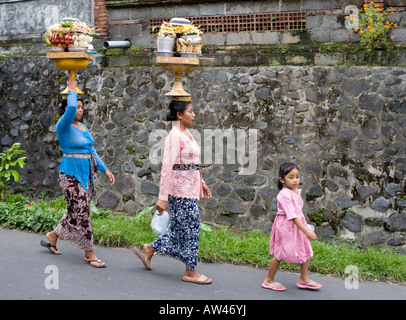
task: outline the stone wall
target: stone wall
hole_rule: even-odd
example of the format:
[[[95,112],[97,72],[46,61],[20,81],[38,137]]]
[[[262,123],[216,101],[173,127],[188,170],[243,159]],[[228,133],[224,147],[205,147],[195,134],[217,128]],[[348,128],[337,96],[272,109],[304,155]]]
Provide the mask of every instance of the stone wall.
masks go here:
[[[283,161],[296,161],[301,169],[302,194],[305,201],[304,211],[322,238],[332,235],[353,239],[362,245],[389,245],[404,251],[406,224],[405,175],[406,169],[406,69],[401,67],[354,67],[348,66],[328,67],[263,66],[259,67],[202,67],[184,76],[184,88],[191,93],[197,119],[192,132],[201,141],[204,178],[213,193],[213,199],[199,201],[203,221],[229,225],[240,228],[270,230],[276,212],[277,170]],[[91,129],[99,154],[118,179],[116,185],[109,188],[107,179],[101,175],[97,176],[95,202],[101,206],[133,213],[156,202],[160,178],[159,147],[171,124],[163,120],[169,99],[163,95],[172,88],[173,75],[158,67],[141,67],[103,68],[101,56],[79,75],[79,87],[87,93],[84,122]],[[2,57],[0,61],[0,142],[2,149],[18,141],[28,153],[28,163],[21,172],[21,185],[13,184],[15,190],[33,196],[60,194],[57,171],[61,155],[55,130],[59,93],[65,86],[66,76],[44,57]],[[216,146],[222,148],[223,156],[216,150]],[[219,135],[226,135],[224,139],[218,140]]]
[[[92,26],[93,24],[93,1],[83,0],[68,1],[64,0],[22,0],[18,1],[8,0],[4,0],[0,2],[0,52],[26,54],[36,54],[43,53],[45,49],[42,36],[48,27],[55,23],[59,22],[65,17],[75,17],[83,21]]]
[[[170,0],[166,1],[152,0],[139,1],[127,0],[62,1],[40,0],[1,0],[0,5],[0,53],[17,54],[43,54],[46,50],[41,37],[47,27],[67,16],[76,17],[96,28],[98,35],[93,42],[94,48],[102,50],[103,40],[131,40],[133,47],[141,47],[156,48],[156,34],[150,31],[161,24],[152,26],[154,20],[171,18],[175,16],[187,17],[198,24],[205,26],[204,20],[211,26],[204,27],[204,47],[245,46],[260,46],[279,45],[285,47],[291,45],[308,46],[313,44],[338,43],[357,43],[358,35],[344,26],[345,8],[350,5],[361,7],[367,0],[341,0],[337,1],[325,0],[291,0],[271,1],[267,0],[245,1],[232,0],[226,1],[213,0],[196,3],[188,0]],[[389,20],[399,25],[391,32],[395,43],[399,44],[406,41],[406,6],[401,0],[385,0],[385,8],[393,7],[394,14],[390,16]],[[230,25],[226,31],[221,28],[224,24]],[[268,25],[271,20],[275,22],[276,27]],[[334,61],[343,59],[327,58]],[[254,21],[264,21],[263,25]],[[230,22],[223,22],[229,18]],[[235,23],[238,19],[242,23]],[[378,4],[384,4],[381,0]]]

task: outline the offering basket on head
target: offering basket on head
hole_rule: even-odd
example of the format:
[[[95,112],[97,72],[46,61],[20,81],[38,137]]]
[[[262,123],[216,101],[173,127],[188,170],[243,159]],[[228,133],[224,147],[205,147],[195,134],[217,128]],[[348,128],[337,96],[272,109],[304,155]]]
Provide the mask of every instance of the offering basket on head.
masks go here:
[[[54,61],[56,66],[57,67],[62,70],[68,70],[70,77],[73,78],[76,76],[76,70],[81,70],[85,69],[88,65],[89,61],[94,61],[94,56],[86,52],[47,52],[46,57]],[[60,93],[65,96],[62,98],[67,98],[68,91],[68,87]],[[77,86],[76,93],[83,94],[83,92]]]
[[[195,70],[199,65],[199,59],[197,58],[175,57],[171,57],[157,56],[157,63],[165,70],[174,72],[175,76],[173,87],[171,91],[165,94],[167,96],[192,96],[184,90],[182,81],[182,77],[184,72],[191,72]]]

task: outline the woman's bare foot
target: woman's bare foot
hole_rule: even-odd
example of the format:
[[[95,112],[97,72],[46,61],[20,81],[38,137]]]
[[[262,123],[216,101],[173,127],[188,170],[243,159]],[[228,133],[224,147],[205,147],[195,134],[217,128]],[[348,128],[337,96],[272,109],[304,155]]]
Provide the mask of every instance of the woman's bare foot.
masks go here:
[[[140,259],[146,268],[148,270],[152,270],[151,264],[151,260],[155,250],[151,245],[152,244],[144,244],[143,247],[144,253],[136,246],[135,246],[131,248]]]

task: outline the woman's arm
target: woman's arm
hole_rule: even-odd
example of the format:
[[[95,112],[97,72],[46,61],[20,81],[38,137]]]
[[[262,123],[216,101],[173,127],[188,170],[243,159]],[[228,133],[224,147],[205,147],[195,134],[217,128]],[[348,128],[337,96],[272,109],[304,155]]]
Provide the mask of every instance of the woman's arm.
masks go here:
[[[172,131],[170,131],[165,140],[163,158],[161,172],[159,191],[158,200],[155,206],[160,215],[167,208],[168,200],[168,195],[170,191],[171,182],[173,167],[173,165],[180,156],[180,137]]]
[[[103,173],[107,170],[109,169],[107,167],[104,163],[98,154],[95,148],[93,146],[91,149],[91,152],[94,156],[97,168],[101,173]]]
[[[76,92],[77,81],[76,78],[71,79],[70,76],[67,81],[68,89],[69,89],[67,101],[67,107],[64,113],[58,122],[56,126],[58,132],[62,132],[67,130],[73,122],[75,118],[76,114],[77,106],[77,101],[78,95]]]
[[[115,177],[111,171],[109,171],[107,167],[101,159],[96,150],[94,147],[92,147],[91,152],[94,156],[97,168],[101,173],[104,173],[109,180],[110,182],[110,186],[114,184],[115,182]]]

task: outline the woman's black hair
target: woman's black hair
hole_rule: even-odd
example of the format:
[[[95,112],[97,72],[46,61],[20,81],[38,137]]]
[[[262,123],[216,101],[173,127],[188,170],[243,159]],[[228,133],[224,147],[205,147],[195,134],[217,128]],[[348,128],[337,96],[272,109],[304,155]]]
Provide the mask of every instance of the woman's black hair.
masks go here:
[[[169,121],[174,121],[178,120],[177,118],[177,114],[178,112],[182,114],[183,114],[186,109],[188,104],[190,104],[190,102],[180,101],[171,101],[171,103],[169,105],[169,111],[166,116],[166,120]]]
[[[61,103],[58,110],[59,115],[62,116],[64,113],[66,109],[67,105],[67,99],[62,99]],[[82,98],[78,98],[77,101],[81,101],[84,106],[84,102]]]
[[[287,163],[284,163],[280,166],[278,179],[278,189],[281,190],[283,189],[283,184],[279,179],[280,178],[284,179],[287,174],[293,170],[296,169],[299,171],[299,167],[294,163],[290,162],[285,162]]]

